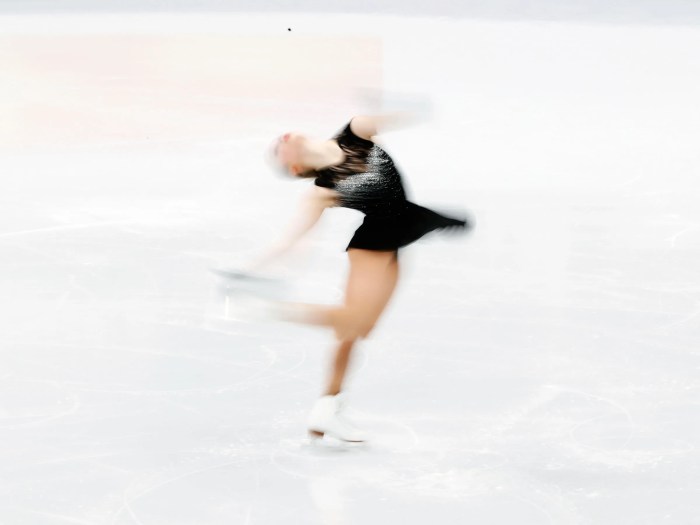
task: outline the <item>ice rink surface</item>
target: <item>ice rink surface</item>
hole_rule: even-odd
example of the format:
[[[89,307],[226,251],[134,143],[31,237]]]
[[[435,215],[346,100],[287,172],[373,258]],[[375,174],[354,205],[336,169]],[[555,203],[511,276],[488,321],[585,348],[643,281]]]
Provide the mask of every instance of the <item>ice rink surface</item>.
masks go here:
[[[0,522],[4,525],[253,525],[496,524],[687,525],[700,523],[700,149],[700,28],[696,26],[523,20],[513,21],[355,15],[135,14],[49,15],[37,13],[0,16],[0,162]],[[429,93],[435,109],[431,122],[387,135],[383,143],[402,169],[414,201],[441,209],[468,209],[478,224],[469,237],[430,237],[403,251],[401,287],[376,332],[359,347],[349,387],[353,418],[373,435],[368,447],[310,446],[305,440],[305,416],[320,391],[332,344],[331,333],[299,326],[224,320],[209,266],[242,263],[281,232],[307,182],[286,181],[272,173],[262,157],[271,139],[290,128],[328,137],[363,107],[352,95],[353,82],[396,92]],[[339,302],[347,265],[344,248],[360,216],[333,209],[281,271],[298,299]]]

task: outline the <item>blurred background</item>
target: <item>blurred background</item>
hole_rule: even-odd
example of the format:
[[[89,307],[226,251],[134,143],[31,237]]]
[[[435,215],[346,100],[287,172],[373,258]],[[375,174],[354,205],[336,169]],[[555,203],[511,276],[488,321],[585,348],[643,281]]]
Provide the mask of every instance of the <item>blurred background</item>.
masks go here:
[[[691,1],[585,2],[296,2],[90,2],[0,1],[0,497],[0,522],[16,524],[271,524],[287,520],[312,524],[425,523],[699,524],[698,387],[700,328],[700,185],[698,181],[700,129],[700,4]],[[369,449],[310,448],[303,442],[305,414],[318,394],[332,341],[329,333],[296,326],[224,321],[210,266],[242,264],[280,234],[309,182],[286,180],[265,164],[265,151],[276,136],[291,129],[329,138],[354,115],[411,99],[430,100],[431,120],[381,137],[402,170],[413,201],[443,210],[470,210],[478,226],[468,237],[430,238],[402,252],[403,282],[375,336],[361,347],[350,386],[356,420],[375,434]],[[340,301],[347,264],[344,247],[362,217],[349,210],[331,210],[289,263],[286,274],[298,299],[328,302]],[[383,94],[379,105],[366,100],[367,91]]]

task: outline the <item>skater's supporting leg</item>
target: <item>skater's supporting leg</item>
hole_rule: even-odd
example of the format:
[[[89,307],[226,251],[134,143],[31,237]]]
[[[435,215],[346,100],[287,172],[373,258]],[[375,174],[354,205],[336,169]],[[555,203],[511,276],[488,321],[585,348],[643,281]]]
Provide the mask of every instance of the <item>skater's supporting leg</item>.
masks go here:
[[[312,436],[318,437],[328,434],[345,441],[361,442],[365,440],[363,433],[348,423],[340,413],[342,409],[338,395],[342,388],[355,342],[357,337],[366,337],[373,328],[393,294],[398,278],[398,261],[395,253],[379,252],[369,252],[365,250],[349,250],[351,264],[344,305],[340,308],[325,312],[327,323],[335,329],[338,339],[338,343],[331,370],[331,374],[326,393],[316,403],[309,417],[309,430]]]
[[[371,318],[371,324],[373,327],[381,316],[394,293],[398,281],[399,273],[399,269],[398,258],[395,256],[388,265],[385,273],[385,277],[381,282],[380,288],[377,292],[374,305],[373,314]]]
[[[375,324],[386,306],[392,295],[398,280],[398,259],[394,256],[384,272],[385,278],[382,279],[373,303],[367,301],[364,306],[372,314],[367,316],[367,321],[364,327],[365,334],[366,336]],[[331,377],[326,394],[331,395],[335,395],[340,392],[347,370],[350,357],[355,343],[355,339],[349,339],[340,342],[337,348],[333,363]],[[352,285],[352,276],[349,280],[346,301],[354,299],[353,295],[357,290]]]
[[[326,395],[335,395],[340,393],[347,370],[350,357],[355,342],[353,339],[339,342],[332,364],[330,380],[326,391]]]
[[[383,252],[355,249],[350,249],[348,253],[350,260],[350,271],[346,288],[345,301],[343,308],[336,312],[336,324],[334,328],[339,339],[350,338],[367,337],[376,323],[392,295],[396,285],[398,273],[398,264],[396,252]]]

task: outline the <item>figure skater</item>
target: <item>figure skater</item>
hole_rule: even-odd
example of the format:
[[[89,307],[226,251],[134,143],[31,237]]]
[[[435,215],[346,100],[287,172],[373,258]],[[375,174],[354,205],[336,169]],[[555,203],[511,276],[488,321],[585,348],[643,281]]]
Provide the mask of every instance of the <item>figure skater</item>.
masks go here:
[[[326,326],[333,329],[337,342],[331,373],[323,394],[311,411],[308,421],[310,435],[317,437],[328,435],[347,442],[361,442],[365,440],[364,434],[342,417],[343,402],[341,392],[351,354],[356,341],[368,336],[377,322],[395,290],[399,274],[398,250],[434,230],[453,228],[463,230],[468,226],[466,220],[448,217],[408,201],[400,174],[391,158],[374,140],[380,130],[402,122],[404,113],[380,116],[356,116],[337,134],[329,140],[313,139],[299,133],[287,133],[278,139],[273,148],[272,158],[284,172],[296,178],[314,178],[314,185],[303,199],[299,216],[289,235],[251,266],[257,271],[287,251],[314,226],[326,208],[338,206],[354,209],[365,214],[364,221],[352,237],[346,249],[350,266],[343,304],[338,306],[280,303],[276,310],[280,318],[289,321]]]

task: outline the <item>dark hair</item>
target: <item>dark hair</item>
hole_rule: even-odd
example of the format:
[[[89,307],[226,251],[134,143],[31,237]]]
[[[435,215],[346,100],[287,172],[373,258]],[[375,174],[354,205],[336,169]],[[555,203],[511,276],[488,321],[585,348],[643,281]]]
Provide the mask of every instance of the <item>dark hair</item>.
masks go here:
[[[319,174],[317,170],[313,169],[309,169],[301,173],[294,175],[294,177],[306,179],[309,178],[314,178],[318,177]]]

